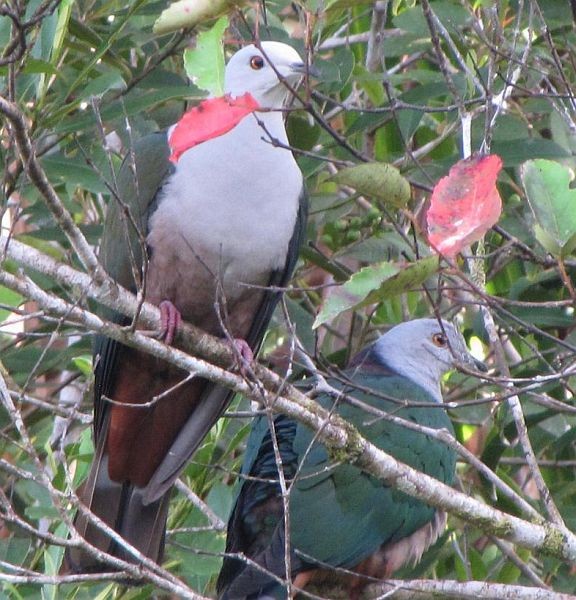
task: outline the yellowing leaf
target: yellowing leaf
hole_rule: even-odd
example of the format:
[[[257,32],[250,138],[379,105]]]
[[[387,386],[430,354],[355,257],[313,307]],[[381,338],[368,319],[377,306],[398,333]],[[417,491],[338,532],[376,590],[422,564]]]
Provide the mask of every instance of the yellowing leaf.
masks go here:
[[[181,0],[171,4],[167,9],[162,12],[160,16],[156,21],[153,28],[154,33],[159,34],[169,33],[180,29],[193,27],[199,24],[221,16],[235,8],[243,4],[245,0]]]
[[[374,162],[346,168],[340,171],[329,179],[339,184],[350,186],[360,193],[380,200],[397,208],[402,208],[409,202],[411,194],[409,183],[394,166],[384,163],[378,163]]]

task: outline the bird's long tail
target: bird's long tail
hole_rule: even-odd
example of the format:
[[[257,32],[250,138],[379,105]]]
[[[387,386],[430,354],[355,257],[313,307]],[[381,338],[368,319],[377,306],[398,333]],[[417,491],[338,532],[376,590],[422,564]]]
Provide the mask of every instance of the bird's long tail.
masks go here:
[[[88,478],[79,496],[85,506],[138,551],[155,562],[160,563],[163,556],[166,524],[170,494],[170,489],[157,500],[148,504],[143,503],[144,491],[128,483],[118,483],[111,480],[108,474],[108,457],[102,443],[98,449]],[[79,534],[90,544],[100,550],[127,561],[135,563],[139,562],[123,545],[116,541],[79,511],[75,521],[75,526]],[[70,547],[65,554],[65,570],[74,573],[104,572],[114,570],[87,550],[79,547]]]
[[[286,588],[278,581],[285,577],[285,539],[283,522],[275,530],[266,549],[256,556],[252,557],[253,564],[247,564],[240,559],[232,558],[225,558],[226,568],[222,569],[217,584],[218,596],[219,600],[283,600],[287,598]],[[303,564],[301,560],[295,553],[291,552],[291,567],[293,576],[303,569]]]

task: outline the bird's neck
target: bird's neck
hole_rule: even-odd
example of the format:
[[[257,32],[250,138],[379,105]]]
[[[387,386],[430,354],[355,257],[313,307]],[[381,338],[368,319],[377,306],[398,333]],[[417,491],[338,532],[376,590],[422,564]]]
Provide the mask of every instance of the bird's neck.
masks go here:
[[[268,281],[268,275],[261,280],[263,273],[283,267],[295,225],[302,184],[302,175],[290,151],[275,144],[274,139],[281,144],[286,142],[282,114],[278,112],[266,112],[258,115],[248,115],[229,132],[187,149],[181,156],[173,173],[163,187],[156,210],[150,220],[148,241],[152,248],[165,244],[170,246],[170,252],[176,256],[185,256],[202,249],[203,265],[213,272],[223,273],[222,277],[263,285]],[[192,250],[187,239],[195,242]]]
[[[248,115],[244,118],[240,125],[243,125],[243,128],[255,128],[260,138],[265,143],[271,143],[278,142],[283,145],[287,145],[288,141],[284,121],[284,116],[281,110],[268,110],[266,111],[258,111]]]
[[[421,368],[421,365],[415,365],[409,373],[403,374],[421,387],[438,403],[442,403],[443,399],[440,384],[440,380],[437,373],[432,373],[425,368]],[[414,369],[417,369],[415,373]]]
[[[229,175],[237,182],[247,178],[251,180],[270,177],[270,172],[295,173],[302,178],[290,151],[284,148],[288,143],[282,111],[264,111],[247,114],[234,128],[222,135],[215,137],[184,152],[176,167],[176,173],[192,173],[197,180],[199,174],[213,173],[213,178]]]
[[[400,353],[393,348],[387,350],[381,348],[378,354],[377,359],[382,365],[394,372],[408,379],[426,391],[437,402],[442,403],[443,401],[440,384],[440,379],[442,375],[434,366],[432,362],[428,363],[420,356],[416,357]]]

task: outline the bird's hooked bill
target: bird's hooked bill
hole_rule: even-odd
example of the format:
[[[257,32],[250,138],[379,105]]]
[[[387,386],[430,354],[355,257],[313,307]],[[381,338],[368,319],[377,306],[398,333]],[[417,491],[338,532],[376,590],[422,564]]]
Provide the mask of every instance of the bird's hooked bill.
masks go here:
[[[293,72],[318,78],[320,77],[320,72],[317,68],[312,65],[308,65],[303,62],[294,63],[290,64],[290,68]]]
[[[475,365],[478,370],[484,373],[488,372],[489,369],[487,365],[482,361],[474,357],[472,357],[474,365]]]

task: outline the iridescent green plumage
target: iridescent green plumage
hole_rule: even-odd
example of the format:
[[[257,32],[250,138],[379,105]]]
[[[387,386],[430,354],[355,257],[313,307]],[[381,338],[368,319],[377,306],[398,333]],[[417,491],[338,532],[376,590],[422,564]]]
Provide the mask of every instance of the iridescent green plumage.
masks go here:
[[[376,572],[368,571],[371,576],[385,577],[403,561],[413,562],[440,533],[444,522],[438,517],[436,509],[397,490],[350,464],[334,462],[310,429],[284,416],[274,418],[274,428],[286,480],[289,487],[291,568],[292,578],[328,567],[354,570],[366,560],[378,556]],[[404,324],[407,334],[414,334],[414,354],[421,360],[427,357],[431,375],[417,383],[409,376],[412,368],[402,369],[403,348],[391,339],[395,355],[386,352],[385,336],[360,355],[355,366],[346,372],[347,383],[332,383],[341,393],[336,396],[321,395],[317,400],[325,409],[334,410],[357,428],[365,438],[400,461],[448,485],[452,485],[455,469],[455,454],[448,446],[436,439],[387,419],[387,414],[428,428],[454,431],[439,396],[439,377],[456,361],[472,363],[460,335],[451,325],[431,320],[419,320]],[[242,481],[239,496],[229,522],[227,552],[244,554],[280,578],[285,578],[285,533],[281,492],[268,417],[262,416],[255,420],[248,443],[242,474],[251,478]],[[220,598],[233,599],[265,596],[284,598],[286,594],[282,587],[262,570],[247,566],[245,561],[226,558],[219,580]],[[455,348],[436,348],[425,341],[438,335]],[[423,547],[406,550],[403,539]],[[357,579],[351,585],[360,586]]]

